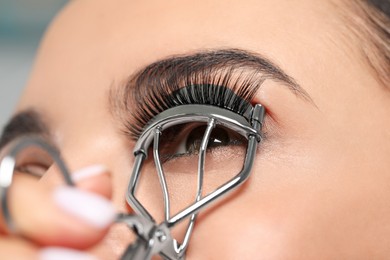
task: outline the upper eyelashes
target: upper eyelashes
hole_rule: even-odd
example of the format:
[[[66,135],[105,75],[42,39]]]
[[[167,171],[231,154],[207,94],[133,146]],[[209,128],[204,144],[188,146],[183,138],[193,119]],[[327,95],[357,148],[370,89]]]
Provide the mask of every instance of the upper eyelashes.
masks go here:
[[[125,119],[125,133],[135,140],[139,137],[145,127],[153,117],[167,109],[186,104],[199,104],[212,105],[231,110],[241,115],[245,116],[255,94],[268,75],[257,69],[258,60],[254,61],[252,56],[243,51],[233,50],[220,50],[213,52],[204,52],[190,56],[177,57],[153,63],[133,76],[124,89],[126,96],[124,100],[115,100],[116,104],[128,112]]]
[[[156,115],[168,109],[181,105],[198,104],[215,106],[233,111],[234,112],[245,117],[249,118],[252,106],[251,106],[250,101],[252,94],[240,96],[235,93],[230,89],[221,85],[204,84],[200,85],[192,85],[181,88],[169,93],[164,89],[152,96],[145,96],[133,116],[133,118],[136,123],[128,126],[128,131],[135,139],[141,134],[143,130]]]

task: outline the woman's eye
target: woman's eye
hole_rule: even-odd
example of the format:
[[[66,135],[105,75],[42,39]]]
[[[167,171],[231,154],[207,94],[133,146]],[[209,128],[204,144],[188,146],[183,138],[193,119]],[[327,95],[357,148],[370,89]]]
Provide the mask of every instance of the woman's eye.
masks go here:
[[[42,178],[47,171],[48,170],[48,166],[39,164],[40,163],[30,163],[28,164],[20,165],[15,168],[16,172],[30,175],[40,179],[41,178]]]
[[[28,147],[19,153],[16,158],[15,173],[22,174],[26,174],[37,178],[38,179],[42,178],[53,164],[53,160],[49,154],[45,151],[39,148],[33,147]]]
[[[204,134],[206,130],[206,126],[199,126],[194,129],[188,134],[187,139],[185,142],[186,151],[178,151],[178,152],[190,154],[197,154],[200,150],[200,149]],[[230,144],[230,138],[229,134],[226,129],[219,128],[215,128],[211,133],[208,143],[207,149],[209,149],[220,146],[225,146]]]
[[[168,137],[159,145],[162,151],[163,158],[167,160],[174,158],[199,154],[200,149],[201,145],[205,132],[207,128],[207,125],[197,125],[199,126],[181,127],[177,131],[173,131],[168,134],[172,137]],[[246,138],[240,135],[241,134],[236,133],[229,129],[221,126],[216,126],[212,131],[209,138],[207,148],[208,152],[218,148],[223,148],[228,146],[237,145],[241,145],[246,144]],[[164,140],[164,132],[163,134],[160,140]]]

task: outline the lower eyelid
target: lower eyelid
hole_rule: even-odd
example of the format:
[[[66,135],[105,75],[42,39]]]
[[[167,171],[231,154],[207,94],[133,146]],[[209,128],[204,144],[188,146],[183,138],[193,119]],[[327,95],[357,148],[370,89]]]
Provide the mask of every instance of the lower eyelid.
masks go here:
[[[185,157],[195,156],[195,154],[181,153],[183,154],[164,154],[162,157],[160,154],[161,163],[164,163],[169,161],[173,161],[177,159],[179,159]]]
[[[209,155],[217,158],[220,157],[231,157],[235,155],[241,155],[246,153],[246,143],[245,145],[241,143],[242,144],[237,144],[224,146],[216,147],[212,149],[210,149]]]
[[[228,155],[231,158],[232,155],[240,155],[245,154],[246,150],[246,144],[240,141],[234,141],[236,142],[232,142],[227,145],[223,145],[210,148],[209,147],[206,151],[206,156],[221,157],[222,159],[222,157],[226,158]],[[164,155],[160,158],[162,163],[168,162],[173,162],[180,159],[185,157],[187,158],[194,157],[199,158],[199,154],[198,152],[196,153],[192,153],[170,154],[166,154]],[[240,147],[243,149],[238,149]],[[198,159],[193,158],[196,160]]]

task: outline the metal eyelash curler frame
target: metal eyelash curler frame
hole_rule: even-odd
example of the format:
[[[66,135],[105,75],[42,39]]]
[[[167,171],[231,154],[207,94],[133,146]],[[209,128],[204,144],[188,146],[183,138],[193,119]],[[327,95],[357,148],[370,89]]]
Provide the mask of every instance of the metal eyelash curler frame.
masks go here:
[[[70,186],[75,186],[67,167],[57,151],[54,147],[50,145],[45,142],[40,138],[36,137],[23,137],[18,139],[11,143],[9,150],[5,157],[1,160],[0,165],[0,197],[1,209],[9,232],[13,234],[17,234],[18,232],[17,228],[14,223],[12,219],[11,213],[8,206],[8,191],[12,183],[13,179],[14,170],[16,165],[16,158],[19,153],[24,149],[30,146],[33,146],[41,148],[49,154],[57,165],[64,180],[66,184]]]
[[[183,105],[169,109],[157,115],[144,131],[136,144],[134,151],[135,163],[129,184],[126,200],[136,213],[136,215],[118,214],[117,222],[125,223],[137,234],[137,240],[127,248],[122,257],[123,260],[143,260],[150,259],[155,255],[159,254],[162,258],[170,260],[180,260],[185,258],[185,254],[194,226],[197,214],[208,205],[242,184],[249,176],[255,157],[257,146],[261,139],[260,134],[266,110],[259,103],[253,107],[249,107],[244,116],[239,115],[231,111],[214,106],[200,105]],[[200,146],[198,166],[198,186],[194,203],[171,218],[170,214],[170,204],[168,190],[161,162],[159,156],[159,142],[162,131],[172,126],[190,122],[204,122],[208,124]],[[248,145],[243,168],[235,177],[206,196],[202,197],[203,180],[206,149],[212,130],[218,124],[233,130],[248,139]],[[2,212],[8,228],[11,233],[17,233],[8,205],[8,190],[11,185],[16,162],[16,157],[20,151],[29,146],[36,146],[46,151],[57,164],[67,185],[75,186],[66,166],[55,149],[39,138],[23,137],[11,143],[8,154],[2,160],[0,164],[0,200]],[[138,200],[135,195],[142,165],[147,157],[148,149],[153,141],[153,154],[158,175],[162,189],[165,209],[165,220],[158,224]],[[171,236],[171,228],[187,218],[191,218],[181,245]]]
[[[243,117],[229,110],[213,106],[201,105],[183,105],[169,109],[157,115],[142,133],[134,149],[135,164],[128,188],[127,201],[137,214],[136,216],[124,217],[120,221],[124,222],[137,233],[138,239],[135,244],[130,245],[122,259],[134,259],[138,260],[149,259],[154,255],[158,254],[165,259],[172,260],[184,259],[185,255],[198,213],[212,202],[226,194],[240,185],[248,178],[253,164],[257,146],[261,139],[260,133],[265,114],[264,107],[258,104],[248,109]],[[160,136],[164,130],[178,124],[190,123],[191,122],[204,122],[208,124],[200,146],[198,166],[198,186],[194,203],[172,217],[170,215],[170,204],[169,195],[164,173],[160,159],[159,148]],[[221,125],[235,131],[245,137],[249,141],[243,168],[235,177],[206,196],[202,198],[203,180],[206,150],[212,129],[217,125]],[[153,143],[153,156],[163,194],[165,219],[162,223],[158,224],[135,196],[142,166],[148,155],[148,148]],[[190,220],[182,244],[178,243],[171,235],[170,229],[188,217]]]

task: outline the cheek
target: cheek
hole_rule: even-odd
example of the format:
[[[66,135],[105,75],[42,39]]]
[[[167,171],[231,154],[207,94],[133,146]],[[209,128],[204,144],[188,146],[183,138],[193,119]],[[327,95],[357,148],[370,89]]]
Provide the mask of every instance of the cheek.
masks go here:
[[[243,197],[243,199],[231,201],[227,204],[223,205],[211,213],[201,216],[197,224],[194,235],[188,254],[188,259],[253,259],[259,257],[266,259],[277,259],[282,257],[287,248],[287,242],[289,234],[285,233],[286,228],[283,223],[284,216],[275,212],[266,211],[260,204],[261,202],[255,199],[249,200]]]
[[[188,259],[316,259],[320,255],[325,259],[349,258],[371,258],[378,255],[380,259],[389,254],[388,244],[390,240],[390,226],[388,221],[390,214],[388,203],[390,196],[389,181],[376,172],[356,168],[348,153],[342,156],[343,151],[328,153],[326,148],[333,145],[328,142],[323,145],[321,149],[315,149],[307,145],[305,149],[296,149],[295,156],[287,156],[293,147],[284,146],[286,157],[281,152],[278,158],[269,158],[271,154],[262,154],[262,158],[257,158],[251,177],[238,192],[234,193],[226,200],[201,215],[196,226],[188,254]]]
[[[320,255],[326,259],[336,259],[342,256],[356,258],[363,256],[372,256],[373,252],[383,256],[388,250],[385,244],[389,242],[389,231],[384,217],[389,215],[388,209],[384,211],[384,205],[377,204],[373,198],[370,202],[371,206],[353,191],[343,195],[342,190],[332,190],[333,196],[327,196],[320,192],[314,192],[307,189],[307,193],[291,190],[285,190],[282,195],[277,193],[256,197],[242,196],[222,205],[208,214],[201,216],[196,226],[188,254],[188,259],[315,259]],[[380,213],[385,215],[380,217]]]

